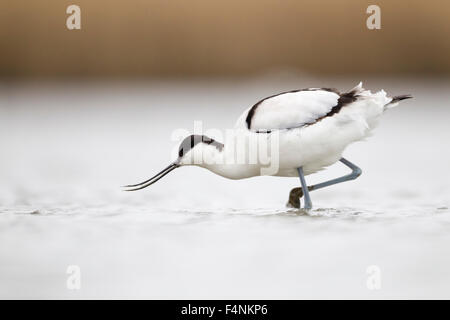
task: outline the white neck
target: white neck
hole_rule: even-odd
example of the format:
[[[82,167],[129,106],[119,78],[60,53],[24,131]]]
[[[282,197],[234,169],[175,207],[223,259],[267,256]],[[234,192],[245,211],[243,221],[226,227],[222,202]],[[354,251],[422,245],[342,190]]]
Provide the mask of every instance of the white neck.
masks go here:
[[[260,166],[256,164],[250,165],[246,163],[237,162],[235,150],[230,150],[226,145],[220,150],[215,146],[202,143],[199,144],[182,158],[180,162],[181,165],[193,165],[205,168],[214,173],[230,179],[240,179],[254,176],[258,174]]]

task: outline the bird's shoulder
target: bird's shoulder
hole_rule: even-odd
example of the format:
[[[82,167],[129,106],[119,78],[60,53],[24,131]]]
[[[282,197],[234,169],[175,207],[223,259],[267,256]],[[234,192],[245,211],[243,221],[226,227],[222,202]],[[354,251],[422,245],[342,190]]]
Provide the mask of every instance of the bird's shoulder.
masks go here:
[[[299,127],[311,123],[324,116],[331,111],[334,106],[336,106],[341,95],[336,89],[328,88],[307,88],[303,89],[293,90],[276,94],[262,99],[244,112],[238,121],[237,125],[253,131],[259,131],[279,129],[285,129]]]

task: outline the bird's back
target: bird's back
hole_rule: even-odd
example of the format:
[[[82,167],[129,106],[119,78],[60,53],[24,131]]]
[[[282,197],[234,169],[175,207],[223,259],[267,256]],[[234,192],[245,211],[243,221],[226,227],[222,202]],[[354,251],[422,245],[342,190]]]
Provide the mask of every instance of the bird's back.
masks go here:
[[[295,168],[303,165],[306,174],[314,173],[338,161],[346,147],[351,143],[366,138],[376,126],[381,115],[385,110],[396,105],[396,100],[387,96],[383,90],[373,93],[364,89],[361,83],[347,93],[340,93],[336,90],[312,88],[287,92],[272,96],[262,100],[244,112],[236,123],[236,127],[257,134],[273,135],[278,134],[280,140],[279,147],[279,156],[280,170],[278,175],[289,176],[296,174]]]

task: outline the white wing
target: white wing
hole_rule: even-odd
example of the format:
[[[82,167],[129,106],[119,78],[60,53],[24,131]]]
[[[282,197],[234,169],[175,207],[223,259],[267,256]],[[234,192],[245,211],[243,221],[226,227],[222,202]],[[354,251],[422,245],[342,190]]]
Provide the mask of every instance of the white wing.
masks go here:
[[[339,94],[333,91],[325,89],[307,89],[300,91],[295,91],[284,93],[267,98],[259,102],[245,112],[240,118],[235,126],[244,127],[252,131],[257,131],[281,129],[300,127],[307,124],[313,123],[318,119],[326,115],[338,104]]]

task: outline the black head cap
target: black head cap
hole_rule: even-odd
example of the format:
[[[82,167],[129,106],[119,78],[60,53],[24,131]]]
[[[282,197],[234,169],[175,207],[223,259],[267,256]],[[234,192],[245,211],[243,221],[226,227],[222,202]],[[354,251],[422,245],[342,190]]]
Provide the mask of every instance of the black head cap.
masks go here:
[[[183,157],[186,154],[192,149],[199,143],[203,143],[215,146],[220,152],[223,148],[223,144],[209,137],[202,135],[190,135],[184,139],[180,145],[178,154],[179,158]]]

